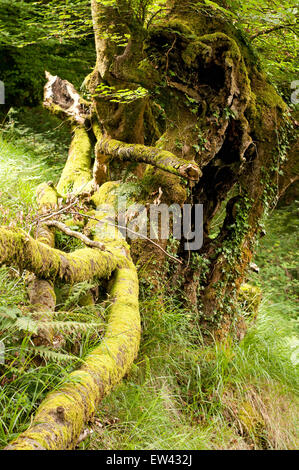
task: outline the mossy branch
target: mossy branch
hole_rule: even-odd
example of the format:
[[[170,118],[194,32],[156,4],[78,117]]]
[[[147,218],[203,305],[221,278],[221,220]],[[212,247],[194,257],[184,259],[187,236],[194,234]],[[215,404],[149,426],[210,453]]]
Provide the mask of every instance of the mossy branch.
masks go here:
[[[35,274],[40,278],[50,280],[60,279],[71,284],[95,278],[109,278],[112,273],[118,266],[127,264],[126,260],[123,254],[123,243],[119,240],[110,247],[111,251],[102,251],[98,249],[90,248],[79,249],[72,253],[66,253],[48,246],[34,239],[21,230],[0,227],[0,266],[4,264],[9,265],[17,265]]]
[[[92,147],[88,133],[84,126],[75,125],[72,127],[73,135],[72,142],[70,147],[67,161],[62,173],[60,180],[57,186],[57,191],[63,195],[70,192],[77,193],[81,192],[84,188],[86,191],[88,183],[92,180],[91,161],[91,157]]]

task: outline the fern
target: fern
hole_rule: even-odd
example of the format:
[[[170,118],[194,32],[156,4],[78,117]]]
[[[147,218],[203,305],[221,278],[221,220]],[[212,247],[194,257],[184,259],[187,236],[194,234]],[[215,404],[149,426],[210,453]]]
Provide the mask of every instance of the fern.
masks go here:
[[[78,283],[71,287],[71,289],[69,295],[64,304],[64,307],[66,310],[79,303],[80,301],[80,297],[81,297],[87,293],[90,289],[95,287],[95,284],[87,281],[83,281],[85,282]]]

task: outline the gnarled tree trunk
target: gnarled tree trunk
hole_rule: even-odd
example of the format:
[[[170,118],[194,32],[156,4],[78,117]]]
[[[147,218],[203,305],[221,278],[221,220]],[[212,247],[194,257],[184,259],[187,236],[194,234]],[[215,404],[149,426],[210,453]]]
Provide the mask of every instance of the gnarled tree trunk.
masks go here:
[[[207,340],[212,336],[220,340],[230,334],[242,336],[245,324],[234,306],[240,285],[244,282],[264,214],[276,202],[279,192],[279,173],[286,161],[286,143],[292,131],[292,122],[287,107],[263,74],[256,56],[245,36],[233,26],[223,10],[197,2],[170,0],[164,15],[150,18],[131,8],[130,2],[121,0],[115,6],[105,7],[99,2],[92,0],[92,14],[96,41],[97,61],[94,71],[87,77],[85,83],[92,97],[92,102],[84,101],[69,83],[49,74],[45,94],[45,106],[71,123],[73,136],[69,157],[56,189],[45,184],[39,191],[42,220],[36,240],[22,232],[1,228],[0,233],[0,264],[16,262],[36,275],[34,290],[50,289],[57,278],[70,283],[104,277],[111,279],[111,294],[115,299],[111,312],[104,346],[100,345],[86,360],[86,365],[72,375],[78,379],[78,383],[71,383],[49,396],[39,409],[30,428],[7,448],[13,449],[34,448],[56,449],[74,447],[84,421],[91,417],[99,401],[128,370],[138,350],[140,327],[138,309],[138,282],[134,263],[143,266],[142,275],[146,281],[151,278],[148,289],[160,289],[166,281],[193,310]],[[133,196],[134,202],[148,208],[150,204],[191,204],[191,231],[199,231],[195,214],[196,204],[203,204],[203,246],[190,252],[184,238],[170,249],[180,262],[167,258],[168,240],[131,239],[129,247],[103,209],[102,204],[117,202],[117,193],[112,193],[115,187],[121,189],[128,173],[137,177],[140,190]],[[92,206],[86,215],[87,231],[98,245],[92,245],[67,255],[53,247],[52,231],[60,227],[56,208],[57,197],[71,197],[79,201],[87,197]],[[109,40],[106,32],[129,35],[128,43],[124,48]],[[49,206],[53,208],[52,225],[43,213]],[[214,222],[220,213],[224,214],[220,229],[215,230]],[[217,1],[218,6],[225,7],[225,2]]]

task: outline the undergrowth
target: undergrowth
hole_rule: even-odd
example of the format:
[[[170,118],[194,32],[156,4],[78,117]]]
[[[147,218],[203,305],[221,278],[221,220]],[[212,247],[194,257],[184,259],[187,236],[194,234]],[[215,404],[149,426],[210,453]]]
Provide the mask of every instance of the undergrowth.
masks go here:
[[[28,427],[32,415],[49,390],[54,389],[69,379],[68,374],[80,365],[90,350],[98,343],[105,328],[106,305],[93,305],[90,292],[98,288],[92,283],[84,282],[71,286],[56,286],[57,308],[51,317],[42,322],[37,319],[29,304],[26,288],[28,273],[20,272],[18,268],[1,267],[0,272],[0,439],[0,448],[4,446]],[[33,109],[11,110],[0,134],[0,224],[20,227],[28,231],[32,229],[32,221],[36,215],[35,192],[37,185],[42,182],[51,180],[56,183],[66,156],[69,142],[69,130],[61,128],[61,122],[48,116],[41,108]],[[53,330],[55,347],[35,344],[35,338],[41,326]],[[62,249],[71,251],[72,247],[68,237],[60,237],[59,244]]]

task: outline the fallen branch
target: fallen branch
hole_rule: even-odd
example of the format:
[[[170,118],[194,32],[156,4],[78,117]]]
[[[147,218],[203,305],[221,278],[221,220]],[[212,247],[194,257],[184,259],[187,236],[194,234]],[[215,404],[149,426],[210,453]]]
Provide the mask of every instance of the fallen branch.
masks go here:
[[[66,253],[51,247],[34,239],[21,230],[0,227],[0,265],[17,265],[35,274],[40,278],[53,281],[57,278],[71,284],[95,278],[109,278],[112,273],[117,267],[126,265],[126,260],[123,249],[124,243],[119,239],[115,247],[115,240],[111,240],[113,246],[107,251],[103,251],[98,249],[88,248],[79,249],[72,253]]]

